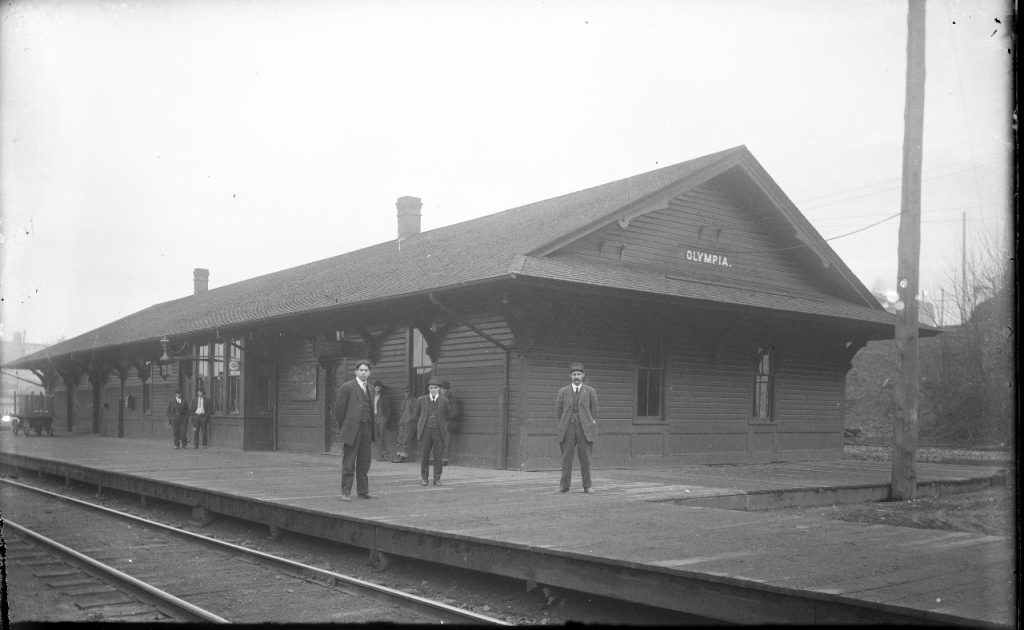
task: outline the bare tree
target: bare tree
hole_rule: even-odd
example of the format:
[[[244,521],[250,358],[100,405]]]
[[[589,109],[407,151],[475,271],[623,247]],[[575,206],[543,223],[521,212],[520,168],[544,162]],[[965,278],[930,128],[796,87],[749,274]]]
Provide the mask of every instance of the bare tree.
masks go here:
[[[1013,434],[1015,416],[1015,328],[1013,320],[1013,262],[1009,255],[1010,248],[989,231],[979,239],[973,251],[965,254],[958,268],[949,272],[945,293],[952,297],[953,307],[960,323],[946,328],[938,343],[922,349],[922,373],[926,395],[934,426],[923,428],[936,439],[963,442],[1008,442]]]

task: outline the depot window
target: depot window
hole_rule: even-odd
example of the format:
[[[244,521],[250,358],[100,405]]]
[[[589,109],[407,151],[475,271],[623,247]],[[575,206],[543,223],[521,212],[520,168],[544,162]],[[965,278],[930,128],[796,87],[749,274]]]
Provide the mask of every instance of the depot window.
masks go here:
[[[772,346],[766,345],[758,348],[754,370],[753,379],[752,418],[763,420],[771,420],[773,415],[774,385],[774,352]]]
[[[241,405],[243,369],[241,339],[233,338],[228,340],[198,345],[196,351],[195,390],[202,388],[211,399],[214,413],[240,413]]]
[[[664,367],[663,354],[660,342],[655,339],[641,345],[638,350],[636,385],[636,420],[641,421],[661,421],[663,417],[663,397]]]
[[[410,381],[415,397],[427,393],[427,385],[433,373],[433,362],[428,353],[428,342],[418,328],[410,328]]]

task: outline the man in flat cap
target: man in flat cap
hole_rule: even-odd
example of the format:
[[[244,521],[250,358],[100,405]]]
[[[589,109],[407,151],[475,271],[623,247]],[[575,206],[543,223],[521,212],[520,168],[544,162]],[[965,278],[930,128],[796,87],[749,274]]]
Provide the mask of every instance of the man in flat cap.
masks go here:
[[[571,384],[560,389],[556,398],[555,410],[558,423],[556,431],[560,444],[562,455],[562,469],[559,492],[569,492],[574,454],[577,453],[580,463],[583,489],[585,493],[592,493],[590,458],[597,432],[598,398],[595,389],[584,383],[585,371],[583,363],[575,362],[569,366]]]
[[[434,468],[433,481],[435,486],[441,485],[441,476],[443,469],[443,453],[449,437],[448,430],[448,422],[452,420],[452,410],[448,400],[441,392],[443,382],[434,376],[428,383],[428,394],[422,396],[417,400],[414,414],[417,419],[417,435],[420,445],[421,467],[421,484],[427,486],[432,452]]]

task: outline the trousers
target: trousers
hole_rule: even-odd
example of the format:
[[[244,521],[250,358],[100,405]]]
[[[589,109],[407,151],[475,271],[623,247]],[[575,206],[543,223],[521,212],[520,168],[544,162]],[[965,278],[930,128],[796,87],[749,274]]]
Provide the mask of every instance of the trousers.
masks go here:
[[[434,477],[435,481],[440,478],[443,470],[443,462],[444,442],[442,437],[440,428],[427,428],[424,432],[420,444],[421,466],[421,476],[423,480],[427,480],[429,472],[431,451],[433,451]]]
[[[193,445],[198,447],[200,443],[200,433],[202,437],[201,442],[204,447],[207,446],[208,439],[209,419],[209,415],[204,414],[202,415],[193,416],[191,421],[192,429]]]
[[[359,495],[368,494],[368,473],[371,461],[372,425],[368,422],[360,422],[356,438],[352,444],[343,444],[342,475],[341,490],[343,495],[350,496],[354,481]]]
[[[187,430],[188,422],[187,418],[174,418],[169,422],[171,422],[174,444],[176,446],[186,447],[188,443],[188,435]]]
[[[591,487],[591,476],[590,457],[593,446],[593,442],[586,440],[580,421],[574,418],[567,429],[566,434],[560,445],[562,452],[562,469],[560,483],[560,488],[566,490],[570,487],[574,455],[577,454],[579,459],[583,486],[586,489]]]

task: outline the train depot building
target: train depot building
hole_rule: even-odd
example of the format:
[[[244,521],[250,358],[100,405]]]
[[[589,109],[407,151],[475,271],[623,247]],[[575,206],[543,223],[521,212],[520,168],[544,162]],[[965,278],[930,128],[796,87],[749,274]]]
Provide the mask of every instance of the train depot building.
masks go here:
[[[165,410],[176,389],[191,400],[200,386],[214,399],[210,445],[222,448],[317,453],[340,450],[331,415],[333,394],[363,357],[373,362],[372,380],[388,384],[396,422],[406,387],[421,395],[432,375],[450,382],[461,411],[451,457],[452,465],[528,470],[558,467],[560,456],[555,434],[554,401],[573,361],[583,362],[601,403],[593,460],[596,467],[838,458],[841,454],[845,376],[855,353],[869,340],[892,338],[895,321],[833,251],[744,146],[661,169],[442,228],[420,232],[421,200],[404,196],[397,201],[398,238],[360,250],[221,287],[208,288],[208,271],[196,269],[194,294],[154,306],[6,364],[6,368],[32,369],[54,397],[57,431],[171,441]]]

